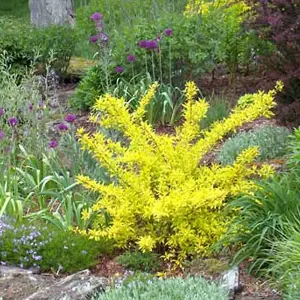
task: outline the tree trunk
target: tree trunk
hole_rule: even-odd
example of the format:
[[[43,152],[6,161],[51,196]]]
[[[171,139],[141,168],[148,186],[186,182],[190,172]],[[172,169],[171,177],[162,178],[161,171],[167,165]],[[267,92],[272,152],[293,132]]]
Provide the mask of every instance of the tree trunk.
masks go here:
[[[51,25],[62,25],[68,23],[72,25],[73,11],[73,0],[29,0],[29,5],[31,13],[31,23],[39,27],[45,27]]]

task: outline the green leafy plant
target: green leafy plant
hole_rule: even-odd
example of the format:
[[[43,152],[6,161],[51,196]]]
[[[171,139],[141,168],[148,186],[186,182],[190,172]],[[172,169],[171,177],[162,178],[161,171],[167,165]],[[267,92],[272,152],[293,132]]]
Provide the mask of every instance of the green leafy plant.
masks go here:
[[[125,300],[129,299],[136,300],[140,299],[151,300],[155,300],[162,299],[166,300],[183,299],[190,300],[194,299],[211,300],[219,299],[222,300],[228,299],[228,291],[216,283],[211,283],[200,277],[188,277],[187,279],[179,278],[159,279],[155,278],[147,280],[147,282],[139,281],[133,281],[126,285],[123,285],[119,288],[110,289],[103,293],[94,296],[93,300]]]
[[[283,127],[267,126],[263,126],[263,127],[255,129],[248,132],[242,132],[237,134],[231,138],[228,139],[224,144],[217,155],[217,161],[223,164],[232,164],[238,155],[245,149],[252,146],[258,146],[260,152],[258,160],[262,161],[282,156],[286,154],[286,146],[288,139],[289,132],[287,128]]]
[[[200,122],[200,126],[202,129],[206,129],[216,121],[219,121],[225,118],[229,115],[230,109],[230,103],[228,100],[221,97],[211,97],[208,101],[210,104],[210,106],[205,117]]]
[[[115,78],[114,82],[110,82],[109,90],[106,91],[104,75],[99,67],[97,66],[90,69],[79,85],[75,93],[69,102],[75,109],[88,109],[92,107],[100,96],[108,92],[117,97],[124,97],[129,107],[133,111],[138,107],[139,99],[146,93],[148,86],[152,83],[150,75],[144,77],[138,75],[134,77],[129,81],[123,78]],[[181,117],[182,103],[184,98],[183,93],[179,88],[166,84],[162,84],[158,89],[157,93],[154,98],[149,104],[146,109],[145,119],[147,119],[150,124],[174,125]]]
[[[281,234],[287,221],[294,222],[299,218],[299,201],[300,193],[295,180],[294,175],[287,174],[280,177],[276,177],[268,181],[260,182],[258,190],[249,195],[245,195],[238,198],[229,204],[230,207],[239,210],[239,213],[233,222],[229,231],[226,239],[239,247],[233,261],[237,264],[247,259],[251,259],[250,271],[255,272],[261,272],[266,266],[266,260],[273,246],[272,241],[276,241],[281,239]]]
[[[159,259],[158,255],[154,253],[148,252],[142,253],[144,252],[136,251],[132,252],[128,251],[123,254],[117,257],[117,262],[122,265],[127,269],[129,269],[135,271],[153,272],[158,270],[160,266]]]

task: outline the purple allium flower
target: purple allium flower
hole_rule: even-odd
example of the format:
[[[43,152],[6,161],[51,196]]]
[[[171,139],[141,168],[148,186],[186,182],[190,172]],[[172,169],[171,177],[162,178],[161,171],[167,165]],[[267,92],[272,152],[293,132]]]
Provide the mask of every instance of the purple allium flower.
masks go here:
[[[69,123],[73,123],[76,119],[76,116],[74,114],[68,113],[65,117],[65,121]]]
[[[139,47],[144,48],[148,48],[149,42],[148,40],[141,40],[139,43]]]
[[[67,125],[64,123],[62,122],[58,124],[57,128],[61,131],[67,131],[69,129]]]
[[[17,125],[18,121],[16,117],[10,117],[12,118],[8,118],[8,122],[11,127],[15,127]]]
[[[4,109],[2,108],[0,108],[0,117],[4,115]]]
[[[94,12],[96,13],[93,13],[90,17],[91,20],[96,21],[101,21],[103,17],[104,16],[100,13],[98,12]]]
[[[28,105],[28,108],[31,112],[33,109],[33,103],[32,103]]]
[[[118,66],[115,68],[115,72],[117,73],[121,73],[124,72],[124,68],[122,66]]]
[[[53,149],[56,148],[58,146],[58,142],[54,139],[53,139],[49,142],[48,146],[50,146],[48,147]]]
[[[2,140],[5,136],[4,132],[2,131],[0,131],[0,140]]]
[[[98,41],[99,37],[96,35],[92,35],[94,36],[91,36],[89,40],[91,41],[89,42],[96,43]]]
[[[129,54],[127,57],[127,61],[130,62],[134,62],[136,59],[134,55],[133,54]]]
[[[165,31],[165,35],[167,36],[171,36],[173,34],[173,30],[171,28],[167,28]]]
[[[150,40],[149,42],[148,40],[148,45],[147,49],[152,50],[158,48],[158,44],[156,40]]]

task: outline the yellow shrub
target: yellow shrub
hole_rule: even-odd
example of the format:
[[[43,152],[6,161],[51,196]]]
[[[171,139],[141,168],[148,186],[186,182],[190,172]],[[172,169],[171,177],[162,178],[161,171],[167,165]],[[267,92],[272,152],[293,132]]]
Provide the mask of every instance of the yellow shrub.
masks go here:
[[[187,16],[197,14],[204,14],[204,15],[208,13],[212,10],[220,8],[225,8],[228,14],[232,11],[234,11],[241,15],[250,9],[250,8],[246,3],[244,0],[188,0],[188,2],[185,9],[185,15]]]
[[[246,107],[236,107],[227,119],[214,123],[210,129],[202,132],[199,126],[200,119],[204,117],[208,108],[208,103],[204,100],[194,100],[197,94],[197,88],[193,82],[187,82],[186,87],[186,103],[184,107],[184,123],[176,129],[176,135],[158,135],[154,130],[143,118],[146,106],[154,95],[157,84],[153,84],[140,102],[140,106],[135,113],[130,113],[123,98],[119,99],[107,94],[98,100],[94,108],[93,120],[106,128],[121,130],[129,143],[125,145],[106,138],[102,133],[89,134],[80,129],[78,135],[82,148],[92,152],[101,165],[105,167],[117,183],[103,184],[83,175],[78,175],[78,181],[90,190],[101,193],[99,200],[93,207],[93,211],[98,213],[95,226],[86,233],[92,238],[106,237],[114,240],[120,248],[137,245],[142,251],[158,250],[170,256],[174,254],[182,258],[190,254],[207,255],[211,245],[219,239],[226,229],[230,218],[223,209],[228,197],[247,191],[255,185],[249,178],[253,176],[265,176],[270,174],[271,170],[265,166],[259,168],[251,163],[258,154],[258,148],[250,148],[243,152],[232,166],[221,167],[215,164],[211,166],[200,165],[201,158],[217,144],[223,137],[243,124],[261,116],[270,117],[274,104],[275,89],[267,93],[259,92],[252,95],[252,99]],[[105,226],[103,215],[104,211],[113,218],[109,227]]]

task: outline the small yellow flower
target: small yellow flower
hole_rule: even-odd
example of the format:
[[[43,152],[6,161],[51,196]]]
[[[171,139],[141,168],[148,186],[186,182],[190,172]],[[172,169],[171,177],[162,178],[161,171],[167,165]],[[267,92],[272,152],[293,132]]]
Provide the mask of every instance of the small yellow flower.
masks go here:
[[[90,211],[88,209],[84,209],[81,214],[82,220],[88,220],[90,217]]]
[[[79,127],[81,128],[78,128],[77,133],[78,136],[80,136],[84,134],[85,133],[85,129],[83,127]]]
[[[275,90],[280,92],[281,91],[282,91],[284,86],[283,82],[279,80],[279,81],[276,82]]]

